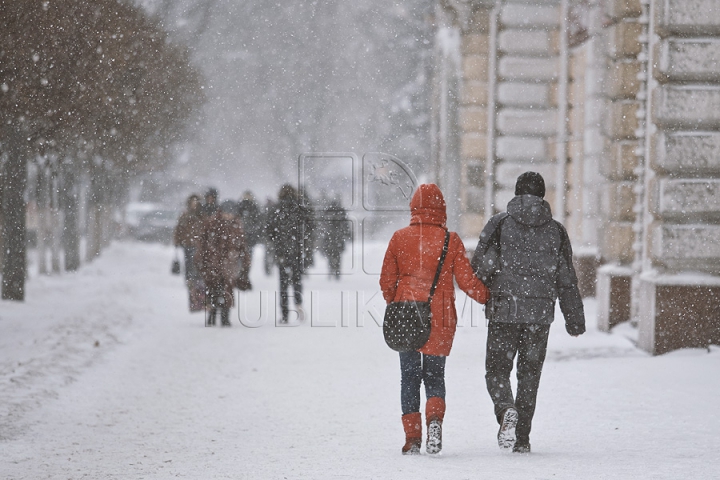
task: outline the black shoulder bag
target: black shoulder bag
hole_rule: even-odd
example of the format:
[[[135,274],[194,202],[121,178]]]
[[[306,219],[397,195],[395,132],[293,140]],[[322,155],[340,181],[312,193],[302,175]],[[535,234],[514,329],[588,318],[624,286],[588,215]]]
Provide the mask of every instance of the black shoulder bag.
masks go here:
[[[384,316],[383,329],[385,341],[390,348],[399,352],[415,351],[423,347],[429,339],[431,330],[431,303],[444,262],[448,249],[450,232],[446,231],[445,239],[443,248],[427,302],[409,301],[393,302],[387,305]]]

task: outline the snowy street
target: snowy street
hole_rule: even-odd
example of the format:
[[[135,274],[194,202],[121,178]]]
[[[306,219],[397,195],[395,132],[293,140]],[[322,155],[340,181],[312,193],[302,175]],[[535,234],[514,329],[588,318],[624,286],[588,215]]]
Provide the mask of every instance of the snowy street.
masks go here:
[[[183,277],[170,275],[172,249],[157,244],[114,243],[102,256],[76,273],[57,277],[32,275],[25,303],[0,302],[0,477],[10,479],[153,479],[180,478],[203,479],[327,478],[530,479],[711,479],[720,477],[720,350],[683,350],[654,358],[633,347],[634,329],[622,324],[609,335],[595,329],[595,300],[586,300],[588,333],[576,339],[567,336],[558,310],[551,336],[531,439],[532,455],[502,454],[496,443],[497,426],[484,382],[484,346],[487,333],[481,308],[458,294],[458,313],[462,318],[447,367],[447,409],[440,456],[403,457],[399,452],[404,439],[400,416],[398,358],[384,343],[381,330],[370,315],[382,311],[376,276],[357,272],[336,282],[327,279],[322,261],[306,280],[307,318],[301,325],[275,326],[273,302],[278,279],[263,274],[261,250],[256,249],[252,272],[253,292],[242,294],[231,314],[232,328],[204,328],[202,313],[189,314]],[[376,249],[378,269],[383,248]],[[245,325],[238,321],[238,303]]]

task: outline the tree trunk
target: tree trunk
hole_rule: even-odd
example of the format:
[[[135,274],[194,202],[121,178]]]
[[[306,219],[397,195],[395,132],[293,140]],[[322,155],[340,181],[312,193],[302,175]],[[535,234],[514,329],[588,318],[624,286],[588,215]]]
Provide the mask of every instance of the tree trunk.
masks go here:
[[[49,190],[49,245],[51,256],[51,268],[53,273],[61,273],[61,251],[60,240],[62,224],[61,219],[61,211],[59,207],[59,188],[60,184],[56,167],[53,167],[49,182],[50,189]]]
[[[24,301],[26,274],[26,204],[24,196],[27,183],[27,149],[21,132],[15,128],[7,128],[6,133],[8,159],[5,168],[5,182],[3,196],[3,210],[4,214],[3,231],[5,255],[3,260],[2,293],[2,299],[9,300]]]
[[[103,196],[101,172],[97,169],[91,174],[90,185],[90,191],[88,197],[87,219],[88,229],[87,239],[86,260],[89,262],[100,255],[102,246],[103,223],[102,208]]]
[[[36,248],[39,274],[48,274],[46,250],[50,233],[48,227],[49,222],[48,213],[48,179],[47,170],[44,165],[38,165],[37,170],[36,183],[36,198],[38,218],[37,241]]]
[[[79,222],[79,187],[73,165],[65,165],[63,179],[63,186],[62,191],[63,195],[64,217],[63,240],[63,247],[65,255],[65,269],[68,271],[76,271],[80,266],[80,238],[78,220]]]

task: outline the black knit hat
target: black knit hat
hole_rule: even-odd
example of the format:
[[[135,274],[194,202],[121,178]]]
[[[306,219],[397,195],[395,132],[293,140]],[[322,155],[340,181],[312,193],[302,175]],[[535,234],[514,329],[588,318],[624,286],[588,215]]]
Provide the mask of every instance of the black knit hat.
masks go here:
[[[543,198],[545,195],[545,183],[543,177],[538,173],[529,171],[522,174],[518,177],[515,188],[515,195],[527,195],[525,194],[534,195]]]

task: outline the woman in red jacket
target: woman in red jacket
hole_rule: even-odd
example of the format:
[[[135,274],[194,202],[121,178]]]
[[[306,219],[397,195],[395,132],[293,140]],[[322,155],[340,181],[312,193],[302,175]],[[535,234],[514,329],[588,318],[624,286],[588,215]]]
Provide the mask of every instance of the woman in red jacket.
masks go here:
[[[445,360],[451,350],[457,322],[453,276],[460,288],[476,301],[485,304],[490,296],[487,288],[475,275],[466,256],[465,248],[457,233],[451,232],[448,250],[431,305],[432,316],[431,333],[428,341],[419,351],[400,353],[402,421],[407,441],[402,449],[402,454],[419,454],[422,440],[422,418],[420,412],[420,394],[421,382],[425,384],[426,398],[427,452],[433,454],[440,452],[442,445],[442,424],[445,412],[445,382],[444,378]],[[410,203],[411,215],[410,225],[394,233],[385,255],[380,280],[380,285],[387,303],[410,300],[427,301],[445,239],[446,227],[446,206],[441,190],[434,184],[423,184],[418,187]]]

